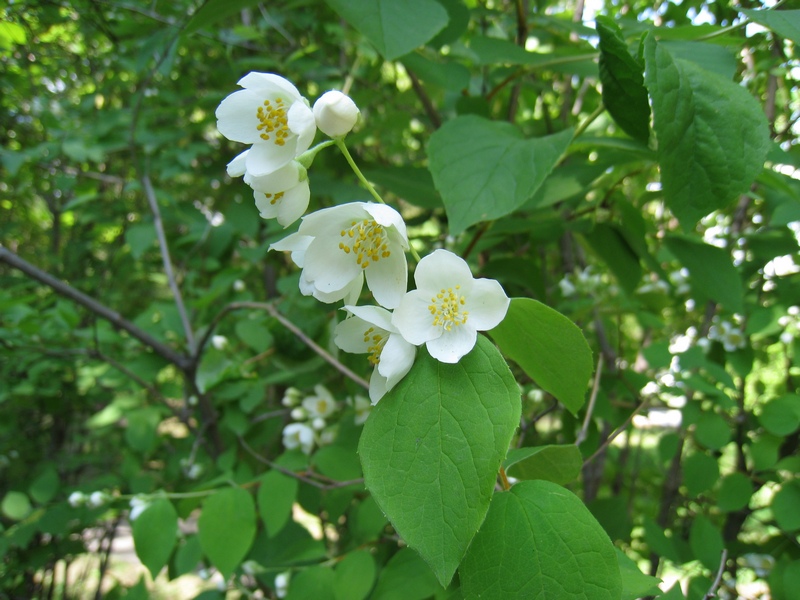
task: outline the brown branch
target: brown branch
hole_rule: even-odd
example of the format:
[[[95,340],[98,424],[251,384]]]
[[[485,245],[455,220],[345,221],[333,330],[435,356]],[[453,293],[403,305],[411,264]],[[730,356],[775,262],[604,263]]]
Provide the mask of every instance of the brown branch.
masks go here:
[[[84,293],[57,279],[48,273],[29,263],[0,244],[0,260],[21,271],[31,278],[49,287],[59,294],[81,305],[97,315],[105,319],[117,328],[125,331],[145,345],[186,373],[192,372],[194,361],[154,338],[116,312]]]
[[[410,79],[412,87],[422,103],[423,107],[428,118],[435,129],[441,128],[442,120],[436,108],[418,78],[410,69],[406,68],[406,71]]]

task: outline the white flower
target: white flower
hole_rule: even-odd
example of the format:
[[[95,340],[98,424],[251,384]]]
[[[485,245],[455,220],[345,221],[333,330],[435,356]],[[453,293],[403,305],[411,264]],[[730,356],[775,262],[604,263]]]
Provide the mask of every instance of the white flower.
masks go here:
[[[89,507],[94,508],[98,508],[104,505],[110,498],[106,492],[96,491],[89,495],[88,499],[86,502]]]
[[[301,423],[292,423],[283,428],[283,445],[288,449],[300,448],[303,453],[310,454],[314,444],[314,432],[312,428],[305,424]]]
[[[244,88],[227,96],[220,104],[216,111],[218,130],[228,139],[252,145],[246,155],[237,157],[229,167],[229,173],[242,172],[240,163],[244,162],[245,170],[254,176],[260,176],[276,171],[309,148],[316,132],[315,118],[307,102],[300,94],[296,87],[283,77],[269,73],[251,72],[238,81],[238,85]]]
[[[474,279],[466,262],[451,252],[440,249],[424,257],[417,266],[414,276],[417,289],[405,295],[392,317],[392,323],[406,340],[415,345],[425,344],[431,356],[445,363],[455,363],[473,348],[477,339],[477,331],[490,330],[499,324],[506,315],[510,301],[499,283],[490,279]]]
[[[242,292],[246,290],[246,285],[244,281],[242,280],[238,279],[233,282],[233,287],[234,291],[238,292]]]
[[[407,265],[404,251],[409,247],[405,224],[399,213],[390,207],[374,203],[356,202],[324,209],[305,216],[297,232],[270,246],[271,250],[292,251],[292,259],[301,269],[300,290],[305,295],[311,295],[323,302],[329,303],[344,299],[350,304],[354,304],[360,293],[365,275],[368,286],[378,303],[387,308],[396,308],[407,288]]]
[[[278,598],[283,598],[287,596],[290,577],[290,572],[285,572],[279,574],[275,576],[274,584],[275,588],[275,593]]]
[[[360,112],[356,105],[350,97],[339,91],[331,90],[322,95],[314,104],[313,111],[317,128],[330,137],[335,138],[343,136],[350,132],[357,121]]]
[[[363,424],[367,419],[372,407],[370,400],[360,395],[357,395],[350,399],[350,400],[355,412],[354,424],[357,425]]]
[[[298,388],[290,387],[285,390],[284,395],[282,399],[282,405],[287,407],[291,407],[295,406],[299,403],[303,395]]]
[[[569,278],[565,276],[565,277],[560,280],[558,284],[562,294],[565,298],[573,295],[577,292],[576,288]]]
[[[302,403],[302,406],[310,418],[320,418],[324,419],[330,416],[336,412],[338,408],[337,403],[330,391],[322,385],[319,384],[314,387],[315,394],[304,399]]]
[[[374,405],[405,376],[412,367],[416,352],[415,346],[404,339],[398,330],[392,323],[392,313],[380,307],[372,306],[344,306],[353,315],[336,325],[334,343],[345,352],[369,354],[368,360],[374,367],[370,380],[369,395]]]
[[[326,421],[320,417],[316,417],[311,420],[311,425],[314,430],[319,431],[326,427]]]
[[[149,506],[150,502],[149,498],[136,496],[130,500],[129,505],[130,506],[129,519],[131,522],[137,519],[146,509]]]
[[[780,334],[780,338],[781,342],[787,345],[791,344],[794,338],[794,337],[791,332],[787,330],[788,331],[785,331]]]
[[[308,207],[310,196],[310,189],[306,169],[298,162],[293,160],[273,173],[257,177],[245,172],[244,180],[254,191],[255,203],[260,212],[260,216],[265,219],[276,218],[279,223],[285,227],[293,223],[303,215]]]
[[[319,434],[319,442],[320,446],[330,445],[335,441],[338,431],[338,425],[333,425],[322,430]]]
[[[216,349],[221,351],[225,349],[228,344],[228,340],[225,336],[221,335],[213,335],[211,339],[212,346]]]
[[[73,508],[81,506],[85,504],[87,500],[86,495],[81,492],[77,491],[71,493],[68,498],[68,502]]]
[[[306,419],[308,415],[305,410],[301,407],[296,407],[290,412],[290,416],[297,421]]]

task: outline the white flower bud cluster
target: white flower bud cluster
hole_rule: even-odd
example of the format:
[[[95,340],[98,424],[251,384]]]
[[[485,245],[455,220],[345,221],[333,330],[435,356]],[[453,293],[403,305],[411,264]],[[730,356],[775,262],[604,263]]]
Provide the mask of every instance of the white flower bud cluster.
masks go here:
[[[299,448],[304,454],[310,454],[316,446],[323,446],[332,443],[335,439],[337,431],[337,426],[328,426],[327,419],[339,412],[340,406],[327,388],[320,384],[315,386],[313,395],[305,396],[299,390],[291,387],[287,389],[281,403],[288,408],[292,408],[290,415],[295,422],[285,426],[283,430],[283,444],[288,450]]]
[[[712,341],[717,341],[722,344],[726,352],[734,352],[739,349],[744,348],[747,343],[747,340],[740,326],[735,323],[741,323],[741,317],[735,314],[732,321],[715,318],[708,332],[708,339]]]
[[[74,508],[85,506],[89,508],[99,508],[105,505],[112,500],[112,495],[105,491],[95,491],[88,494],[78,491],[74,491],[68,497],[68,503]]]
[[[800,307],[796,306],[790,306],[787,310],[787,314],[780,317],[778,323],[784,329],[780,336],[780,340],[783,344],[788,345],[792,344],[794,340],[800,338]]]

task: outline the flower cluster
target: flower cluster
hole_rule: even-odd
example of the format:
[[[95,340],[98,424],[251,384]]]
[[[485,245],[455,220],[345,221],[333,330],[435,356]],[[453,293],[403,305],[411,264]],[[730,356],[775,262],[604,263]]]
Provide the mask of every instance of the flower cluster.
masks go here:
[[[603,281],[602,275],[595,272],[592,266],[588,266],[580,270],[576,269],[574,273],[568,273],[560,280],[558,284],[562,294],[565,298],[573,296],[593,296],[597,291],[608,287]]]
[[[406,252],[411,250],[405,223],[399,212],[384,204],[350,157],[343,140],[358,120],[360,112],[352,100],[340,91],[328,91],[317,100],[312,110],[293,84],[275,74],[251,73],[238,82],[243,88],[224,99],[216,111],[219,131],[229,139],[252,145],[229,164],[228,174],[242,177],[253,188],[257,206],[263,218],[276,218],[284,227],[302,217],[298,231],[271,245],[269,249],[290,252],[291,259],[300,270],[300,292],[325,303],[343,301],[348,316],[336,327],[334,342],[344,352],[367,354],[373,368],[368,391],[374,404],[411,370],[417,347],[424,344],[431,356],[444,363],[456,363],[476,345],[477,332],[492,329],[504,319],[510,301],[497,281],[473,278],[467,262],[447,250],[437,250],[419,260],[414,275],[416,289],[409,292]],[[332,144],[340,148],[359,179],[378,202],[354,202],[326,208],[304,216],[310,197],[307,169],[318,151]],[[335,404],[328,391],[299,401],[296,396],[286,396],[296,422],[286,426],[283,433],[284,446],[308,453],[321,441],[327,415],[311,404],[318,402]],[[358,306],[365,282],[378,306]],[[317,128],[333,139],[310,149]]]
[[[286,425],[283,430],[283,444],[288,450],[299,448],[304,454],[310,454],[315,446],[321,446],[329,444],[335,439],[337,431],[335,426],[328,426],[328,419],[340,411],[340,406],[328,389],[321,385],[317,385],[314,389],[314,395],[305,396],[295,388],[287,388],[281,403],[288,408],[292,408],[291,415],[295,422]]]
[[[726,352],[732,352],[745,347],[747,340],[741,328],[732,321],[724,320],[715,318],[713,323],[709,329],[708,336],[709,340],[721,342]],[[735,317],[736,321],[741,320]]]
[[[793,340],[800,337],[800,307],[796,306],[790,306],[787,310],[787,314],[779,318],[778,322],[780,326],[784,328],[783,332],[780,335],[781,342],[787,345],[792,344]]]

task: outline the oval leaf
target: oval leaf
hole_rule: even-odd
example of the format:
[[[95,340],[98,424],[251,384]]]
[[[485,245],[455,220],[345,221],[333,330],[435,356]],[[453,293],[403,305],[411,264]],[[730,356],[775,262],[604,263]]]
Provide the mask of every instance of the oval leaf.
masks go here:
[[[484,524],[472,544],[459,570],[464,597],[492,600],[536,598],[619,600],[622,592],[622,583],[615,549],[608,536],[579,498],[567,490],[553,483],[539,480],[519,482],[508,491],[496,494]]]
[[[576,414],[584,403],[587,385],[593,371],[592,352],[580,329],[570,320],[558,312],[535,300],[524,298],[513,298],[507,314],[502,323],[489,332],[503,353],[517,363],[538,385],[561,401],[571,413]]]
[[[573,133],[571,129],[546,137],[526,140],[516,127],[508,123],[491,121],[477,116],[461,116],[447,123],[432,135],[428,146],[429,166],[436,187],[442,196],[447,213],[450,232],[455,236],[479,221],[496,219],[509,214],[523,205],[542,184],[572,140]]]
[[[205,500],[198,523],[198,534],[204,553],[223,575],[226,580],[247,554],[256,534],[256,513],[254,501],[248,492],[240,488],[228,488],[220,491]]]
[[[136,553],[143,565],[147,568],[154,580],[168,560],[175,544],[178,530],[178,518],[174,507],[170,501],[164,498],[160,498],[153,501],[133,523],[132,528],[133,539]]]
[[[414,366],[404,380],[378,403],[365,424],[359,447],[366,485],[401,537],[426,560],[444,587],[449,583],[469,544],[484,518],[491,499],[498,470],[520,418],[521,407],[519,389],[505,362],[491,342],[480,336],[476,347],[456,365],[440,363],[421,350]]]
[[[517,479],[542,479],[563,485],[577,479],[580,474],[583,463],[583,458],[577,446],[571,445],[552,445],[536,447],[529,447],[514,449],[509,452],[504,464],[508,475]]]
[[[298,484],[297,480],[274,470],[269,472],[261,478],[257,498],[259,511],[268,535],[272,537],[284,527],[290,518],[293,504],[297,494]]]

